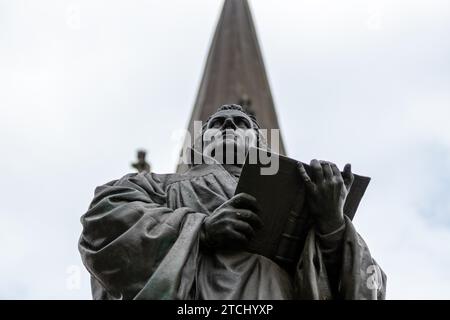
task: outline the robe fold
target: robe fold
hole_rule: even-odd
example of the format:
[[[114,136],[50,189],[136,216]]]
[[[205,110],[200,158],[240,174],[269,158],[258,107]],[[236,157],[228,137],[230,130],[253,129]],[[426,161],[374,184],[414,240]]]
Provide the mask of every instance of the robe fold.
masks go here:
[[[368,247],[356,232],[351,221],[347,219],[341,235],[342,243],[336,246],[332,240],[333,236],[319,235],[311,228],[302,254],[294,274],[290,275],[268,258],[243,251],[213,251],[200,246],[200,232],[203,220],[225,201],[233,197],[237,184],[237,178],[217,164],[195,166],[185,174],[160,174],[150,173],[130,174],[95,189],[95,196],[88,210],[81,218],[83,229],[79,244],[79,250],[84,264],[91,275],[92,294],[94,299],[340,299],[384,299],[386,278],[371,256]]]

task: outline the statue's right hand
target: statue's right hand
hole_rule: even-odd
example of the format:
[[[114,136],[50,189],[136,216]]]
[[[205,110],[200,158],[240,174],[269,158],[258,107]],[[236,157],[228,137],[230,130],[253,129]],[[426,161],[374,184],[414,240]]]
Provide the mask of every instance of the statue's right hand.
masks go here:
[[[201,243],[211,248],[243,248],[254,235],[256,230],[262,227],[262,222],[258,215],[259,209],[256,199],[248,194],[242,193],[237,195],[225,202],[219,207],[209,216],[204,221],[201,236]]]

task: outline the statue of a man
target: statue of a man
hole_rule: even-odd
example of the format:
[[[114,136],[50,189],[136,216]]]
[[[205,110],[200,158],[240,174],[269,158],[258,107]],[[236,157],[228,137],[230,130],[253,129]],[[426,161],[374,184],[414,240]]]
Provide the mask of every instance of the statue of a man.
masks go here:
[[[258,214],[258,204],[255,198],[246,194],[234,195],[241,169],[241,164],[228,165],[206,163],[194,164],[185,174],[159,174],[146,172],[131,174],[97,188],[88,212],[81,217],[83,231],[78,246],[84,263],[91,275],[92,294],[95,299],[384,299],[386,277],[371,256],[368,247],[356,231],[351,221],[343,215],[343,206],[353,178],[350,166],[346,166],[342,175],[336,166],[330,162],[312,160],[312,177],[300,166],[301,176],[307,187],[310,210],[315,222],[309,233],[303,250],[294,273],[289,273],[268,258],[244,251],[246,244],[261,224]],[[237,105],[225,105],[210,117],[203,129],[221,130],[224,134],[224,139],[211,140],[213,144],[239,144],[232,133],[241,129],[258,131],[259,127],[255,119]]]

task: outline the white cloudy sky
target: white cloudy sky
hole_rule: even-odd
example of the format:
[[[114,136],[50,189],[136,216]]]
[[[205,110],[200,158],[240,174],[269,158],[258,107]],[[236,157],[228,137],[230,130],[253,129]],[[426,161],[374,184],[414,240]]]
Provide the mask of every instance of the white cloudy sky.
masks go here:
[[[218,0],[99,1],[0,0],[0,274],[0,298],[51,299],[90,299],[89,279],[81,264],[76,244],[81,230],[79,217],[86,210],[96,186],[128,173],[137,148],[147,148],[155,172],[172,172],[175,166],[176,143],[171,133],[186,126],[198,86],[205,58],[222,3]],[[450,2],[446,0],[253,0],[251,3],[289,156],[306,161],[313,158],[331,159],[341,166],[349,160],[356,172],[371,176],[373,180],[356,217],[355,224],[388,276],[388,299],[427,298],[450,299],[450,129],[448,122],[450,118]]]

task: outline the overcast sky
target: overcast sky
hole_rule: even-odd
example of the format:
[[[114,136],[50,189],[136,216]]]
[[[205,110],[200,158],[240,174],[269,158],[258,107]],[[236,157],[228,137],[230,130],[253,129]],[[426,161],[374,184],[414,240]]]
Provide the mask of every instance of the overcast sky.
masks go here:
[[[173,172],[179,148],[173,133],[187,126],[209,46],[222,4],[221,0],[99,1],[0,0],[0,282],[0,298],[24,299],[90,299],[89,278],[81,263],[77,243],[81,228],[79,218],[87,209],[95,187],[131,172],[130,165],[138,148],[148,149],[150,161],[155,173]],[[340,166],[351,161],[356,172],[373,178],[354,221],[377,261],[388,275],[387,297],[393,299],[450,298],[450,125],[450,2],[446,0],[291,0],[252,0],[251,4],[284,137],[289,156],[305,161],[315,158],[333,160]]]

